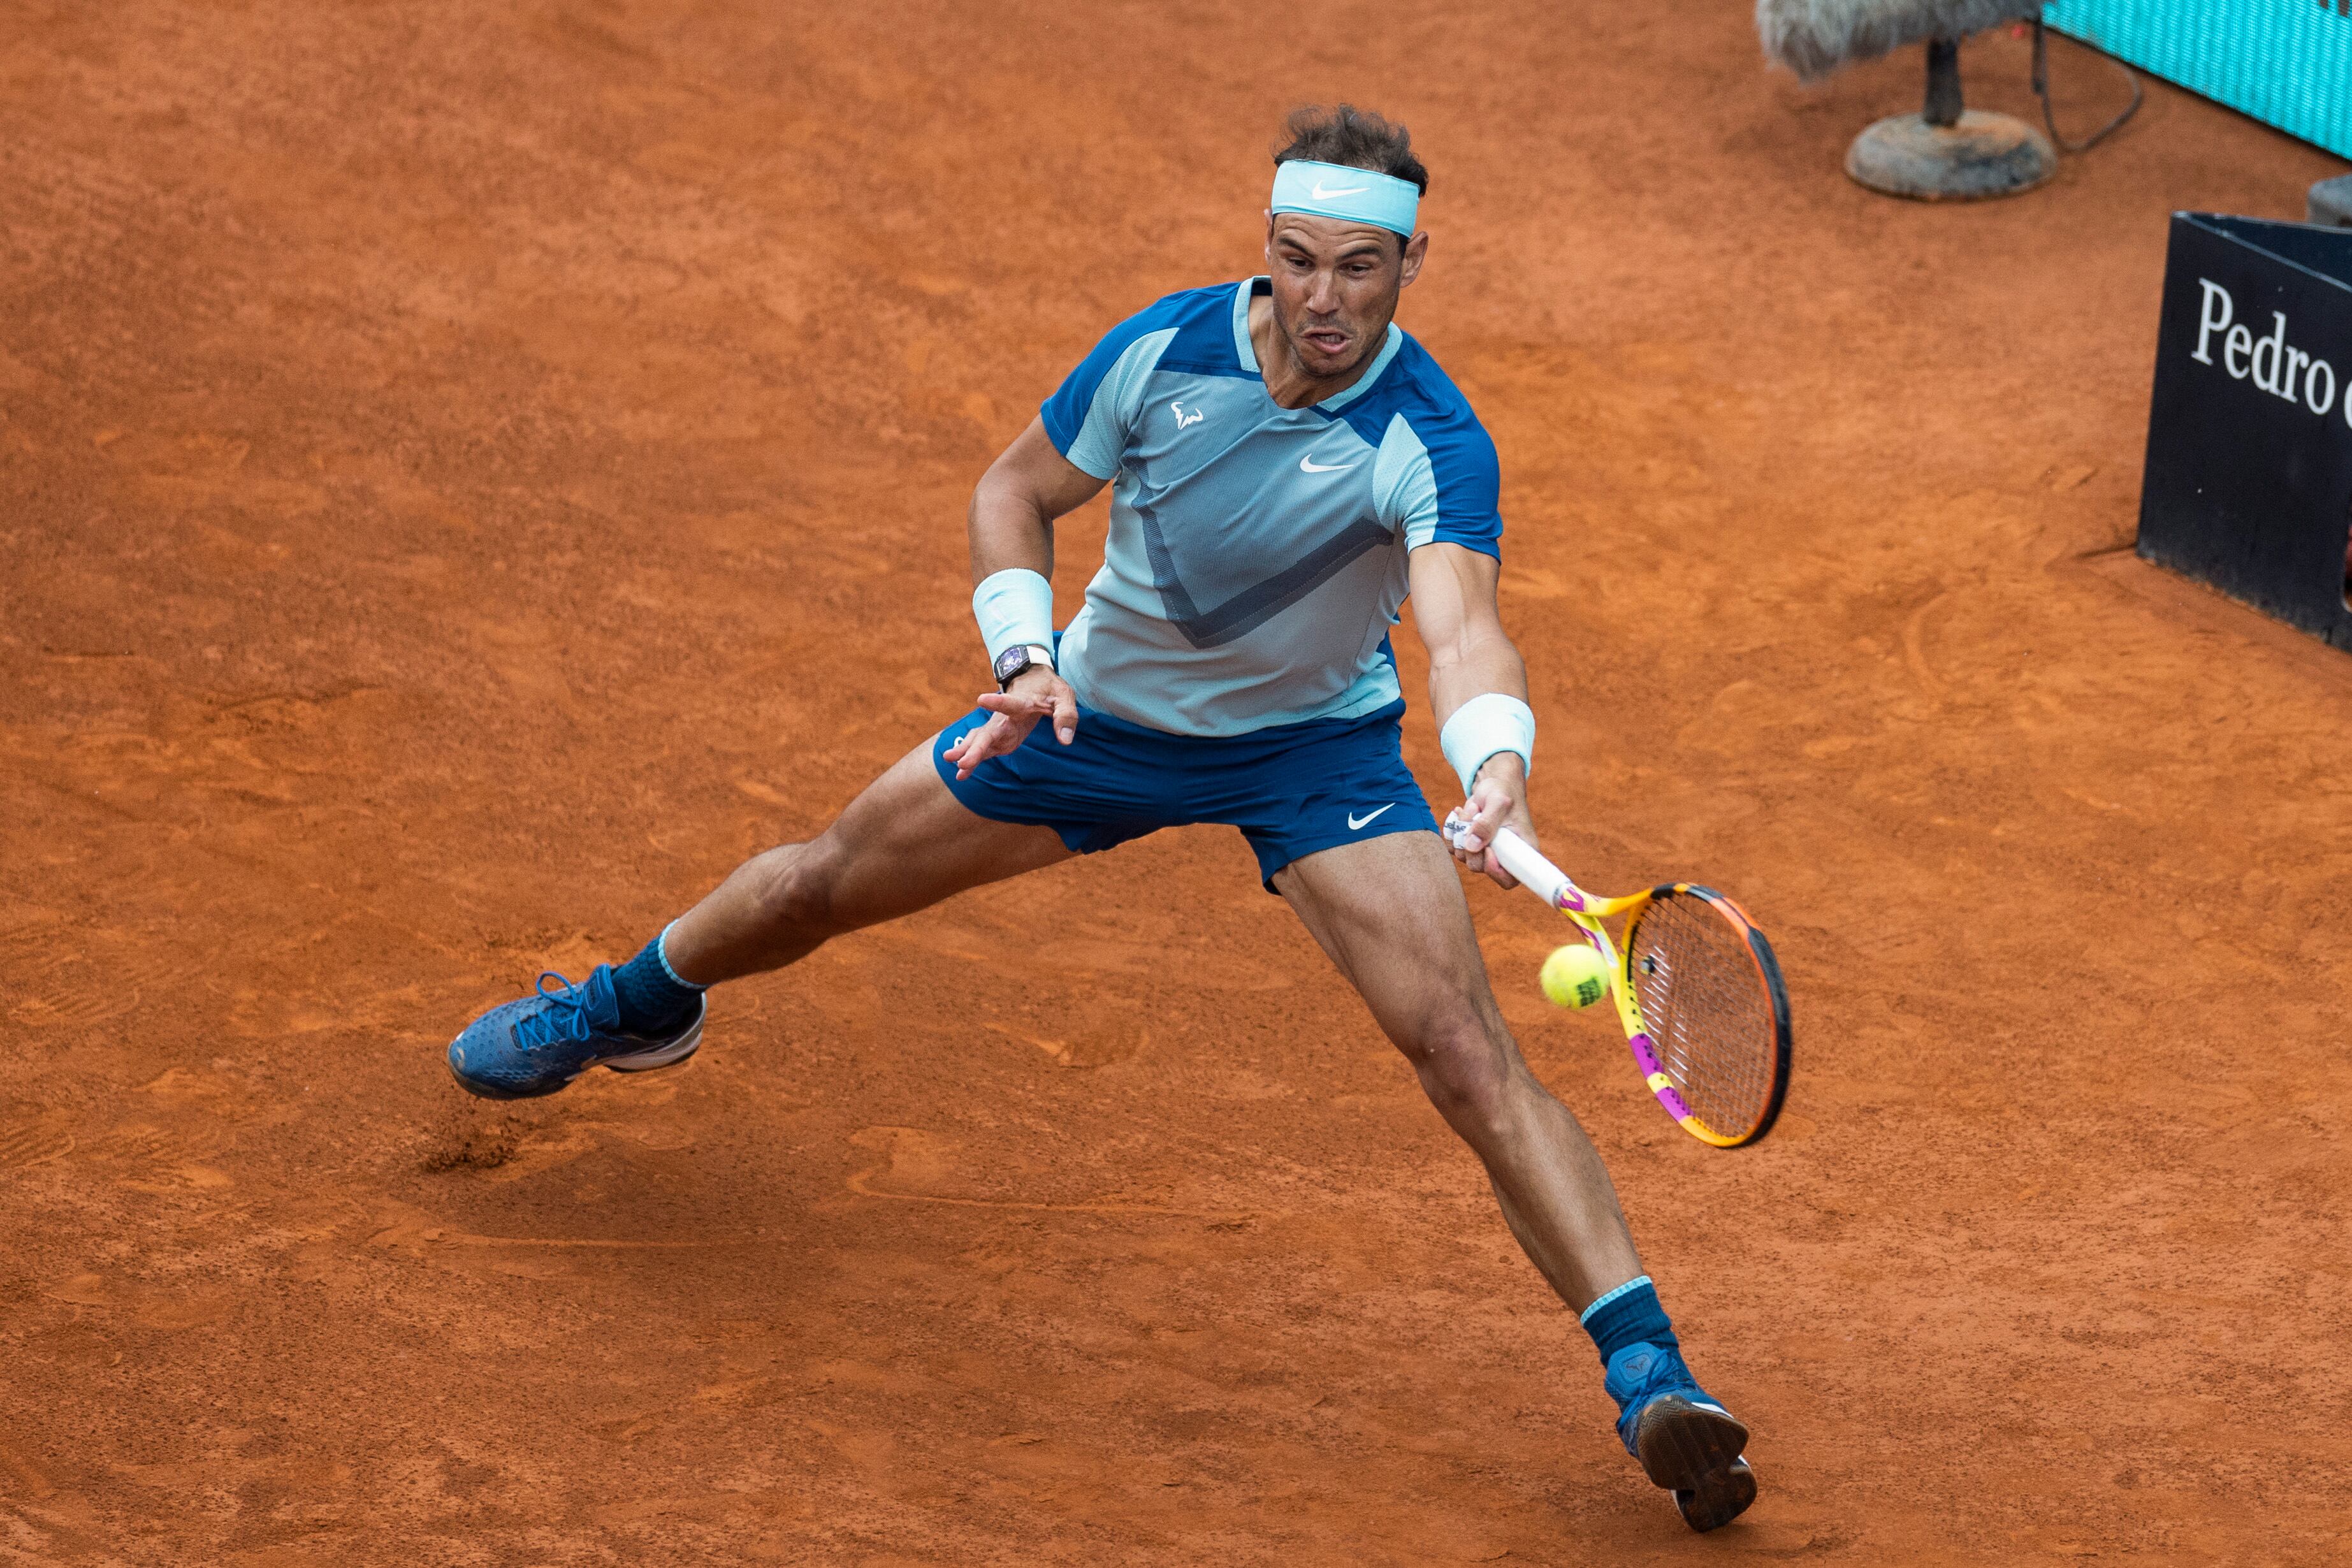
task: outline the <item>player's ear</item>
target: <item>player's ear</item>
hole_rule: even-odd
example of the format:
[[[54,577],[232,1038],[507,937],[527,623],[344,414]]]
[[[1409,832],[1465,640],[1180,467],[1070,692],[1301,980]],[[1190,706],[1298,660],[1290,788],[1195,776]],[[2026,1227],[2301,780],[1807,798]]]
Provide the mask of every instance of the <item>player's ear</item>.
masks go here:
[[[1264,255],[1271,271],[1273,259],[1272,249],[1275,227],[1275,216],[1270,208],[1265,210],[1266,227]]]
[[[1425,260],[1429,237],[1427,231],[1420,231],[1403,245],[1400,288],[1411,284],[1418,275]]]

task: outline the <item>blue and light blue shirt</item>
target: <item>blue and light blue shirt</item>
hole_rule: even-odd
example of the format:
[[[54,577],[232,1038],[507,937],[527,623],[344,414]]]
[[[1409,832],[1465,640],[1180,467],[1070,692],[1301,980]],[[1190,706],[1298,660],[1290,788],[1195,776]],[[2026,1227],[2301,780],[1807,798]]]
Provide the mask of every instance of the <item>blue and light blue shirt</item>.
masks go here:
[[[1327,402],[1286,410],[1267,395],[1248,331],[1251,299],[1268,288],[1262,279],[1173,294],[1113,329],[1043,405],[1043,423],[1056,449],[1076,467],[1114,483],[1105,560],[1060,645],[1060,669],[1083,705],[1174,734],[1234,735],[1279,724],[1367,715],[1402,697],[1387,636],[1408,593],[1409,552],[1439,541],[1499,556],[1498,469],[1495,446],[1433,358],[1393,323],[1366,374]]]

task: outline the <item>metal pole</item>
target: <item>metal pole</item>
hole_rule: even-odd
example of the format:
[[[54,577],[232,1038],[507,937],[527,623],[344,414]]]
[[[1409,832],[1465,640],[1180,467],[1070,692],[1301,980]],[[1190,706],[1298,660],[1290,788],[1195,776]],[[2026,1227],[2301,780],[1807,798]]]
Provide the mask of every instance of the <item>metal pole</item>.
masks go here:
[[[1930,126],[1948,128],[1958,124],[1964,109],[1958,59],[1958,40],[1937,38],[1927,43],[1927,89],[1922,118]]]

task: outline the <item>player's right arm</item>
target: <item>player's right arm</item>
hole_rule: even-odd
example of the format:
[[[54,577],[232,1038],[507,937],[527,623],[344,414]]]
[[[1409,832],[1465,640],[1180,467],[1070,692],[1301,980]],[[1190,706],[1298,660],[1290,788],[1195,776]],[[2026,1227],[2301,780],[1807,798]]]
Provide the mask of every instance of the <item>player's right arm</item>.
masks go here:
[[[1054,565],[1054,521],[1090,500],[1107,482],[1069,461],[1055,447],[1041,417],[1034,419],[987,470],[973,492],[967,522],[974,584],[1002,571],[1024,569],[1050,579]],[[1078,716],[1075,696],[1068,685],[1048,668],[1034,667],[1016,678],[1003,693],[989,692],[979,700],[993,716],[944,753],[962,779],[985,760],[1017,750],[1038,721],[1051,714],[1058,741],[1067,745],[1075,737]]]

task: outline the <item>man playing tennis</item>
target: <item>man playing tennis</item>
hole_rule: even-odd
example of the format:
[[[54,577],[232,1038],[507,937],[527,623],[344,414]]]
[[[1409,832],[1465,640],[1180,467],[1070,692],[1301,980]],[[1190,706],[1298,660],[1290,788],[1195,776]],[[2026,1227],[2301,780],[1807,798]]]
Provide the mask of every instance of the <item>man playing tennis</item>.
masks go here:
[[[912,912],[961,891],[1183,823],[1232,824],[1251,844],[1268,889],[1286,900],[1412,1066],[1433,1105],[1484,1163],[1508,1227],[1597,1344],[1622,1442],[1700,1531],[1728,1522],[1754,1499],[1744,1427],[1694,1382],[1586,1133],[1526,1067],[1493,999],[1454,859],[1512,886],[1481,851],[1504,826],[1536,842],[1526,797],[1535,730],[1522,663],[1498,616],[1497,457],[1459,391],[1391,317],[1427,254],[1414,220],[1428,178],[1402,128],[1347,107],[1293,115],[1267,214],[1267,277],[1173,294],[1114,328],[979,481],[969,512],[975,613],[1000,689],[889,768],[817,838],[756,856],[623,965],[489,1010],[457,1037],[447,1062],[464,1088],[492,1099],[551,1094],[593,1065],[637,1072],[677,1064],[698,1047],[709,985],[790,965],[831,938]],[[1444,753],[1461,776],[1471,834],[1451,853],[1401,755],[1402,696],[1387,635],[1409,593],[1431,660],[1430,693]],[[1052,626],[1053,523],[1116,479],[1104,564],[1058,639]]]

